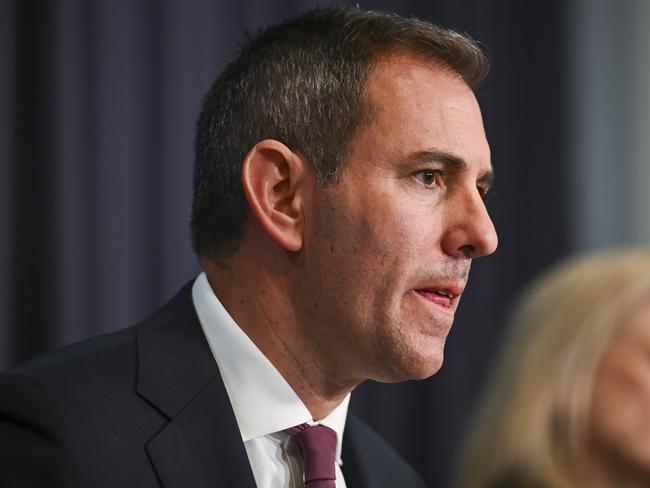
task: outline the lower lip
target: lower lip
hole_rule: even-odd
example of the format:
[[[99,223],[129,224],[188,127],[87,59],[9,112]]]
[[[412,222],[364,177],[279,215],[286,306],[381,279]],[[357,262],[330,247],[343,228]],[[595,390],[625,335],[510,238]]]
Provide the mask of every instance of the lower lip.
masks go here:
[[[435,308],[443,312],[448,315],[453,315],[454,311],[451,298],[442,296],[438,294],[431,292],[415,290],[415,294],[422,299],[435,306]]]

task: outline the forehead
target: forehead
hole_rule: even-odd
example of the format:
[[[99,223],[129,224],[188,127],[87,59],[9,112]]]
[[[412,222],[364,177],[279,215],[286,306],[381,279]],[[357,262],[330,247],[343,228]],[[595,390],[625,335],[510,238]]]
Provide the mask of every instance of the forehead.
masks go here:
[[[372,116],[369,123],[359,129],[365,141],[397,146],[386,149],[409,151],[435,150],[453,154],[473,165],[484,170],[490,170],[490,150],[485,135],[480,109],[473,92],[457,74],[444,66],[410,55],[394,55],[378,60],[369,74],[366,96]]]

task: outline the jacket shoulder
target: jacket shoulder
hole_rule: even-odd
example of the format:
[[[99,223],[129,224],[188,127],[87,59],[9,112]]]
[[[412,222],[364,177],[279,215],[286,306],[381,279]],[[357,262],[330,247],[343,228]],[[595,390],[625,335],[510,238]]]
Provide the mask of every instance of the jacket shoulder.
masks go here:
[[[177,316],[184,312],[187,316],[188,310],[193,311],[191,299],[191,287],[189,283],[165,305],[149,317],[137,324],[123,329],[89,338],[63,347],[29,360],[11,369],[0,374],[0,383],[10,378],[26,380],[35,383],[43,383],[51,385],[61,392],[65,392],[70,387],[87,388],[93,385],[105,387],[105,382],[118,377],[121,382],[136,375],[137,336],[163,326],[168,322],[179,323]]]
[[[134,326],[73,344],[28,361],[0,375],[0,486],[43,486],[33,476],[48,480],[48,487],[79,487],[88,479],[131,479],[139,486],[148,486],[155,477],[143,446],[167,421],[165,416],[139,395],[137,388],[140,357],[138,338],[142,335],[157,335],[158,330],[194,329],[190,288],[186,286],[178,295],[152,316]],[[127,486],[120,482],[112,486]]]

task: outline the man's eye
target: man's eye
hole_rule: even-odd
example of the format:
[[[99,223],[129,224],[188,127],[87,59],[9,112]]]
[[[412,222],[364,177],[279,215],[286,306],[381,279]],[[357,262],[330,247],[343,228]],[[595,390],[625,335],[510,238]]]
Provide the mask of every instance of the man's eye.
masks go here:
[[[415,173],[414,175],[425,187],[432,188],[436,186],[441,186],[442,182],[443,175],[441,171],[437,170],[423,170]]]
[[[492,193],[492,188],[490,187],[483,187],[479,186],[477,188],[481,197],[484,201],[488,199],[488,198]]]

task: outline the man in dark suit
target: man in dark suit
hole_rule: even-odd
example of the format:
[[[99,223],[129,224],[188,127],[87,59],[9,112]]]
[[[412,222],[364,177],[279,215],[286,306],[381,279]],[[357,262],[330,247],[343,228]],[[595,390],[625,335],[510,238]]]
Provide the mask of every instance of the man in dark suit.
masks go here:
[[[248,40],[208,91],[198,123],[191,235],[204,272],[152,317],[129,329],[79,343],[20,366],[0,377],[0,485],[4,487],[297,487],[422,487],[421,478],[369,428],[346,412],[351,391],[366,378],[389,382],[428,377],[440,368],[445,341],[473,259],[495,251],[496,233],[482,201],[492,181],[489,149],[473,90],[486,74],[487,61],[472,40],[425,22],[351,8],[315,10],[263,31]]]

